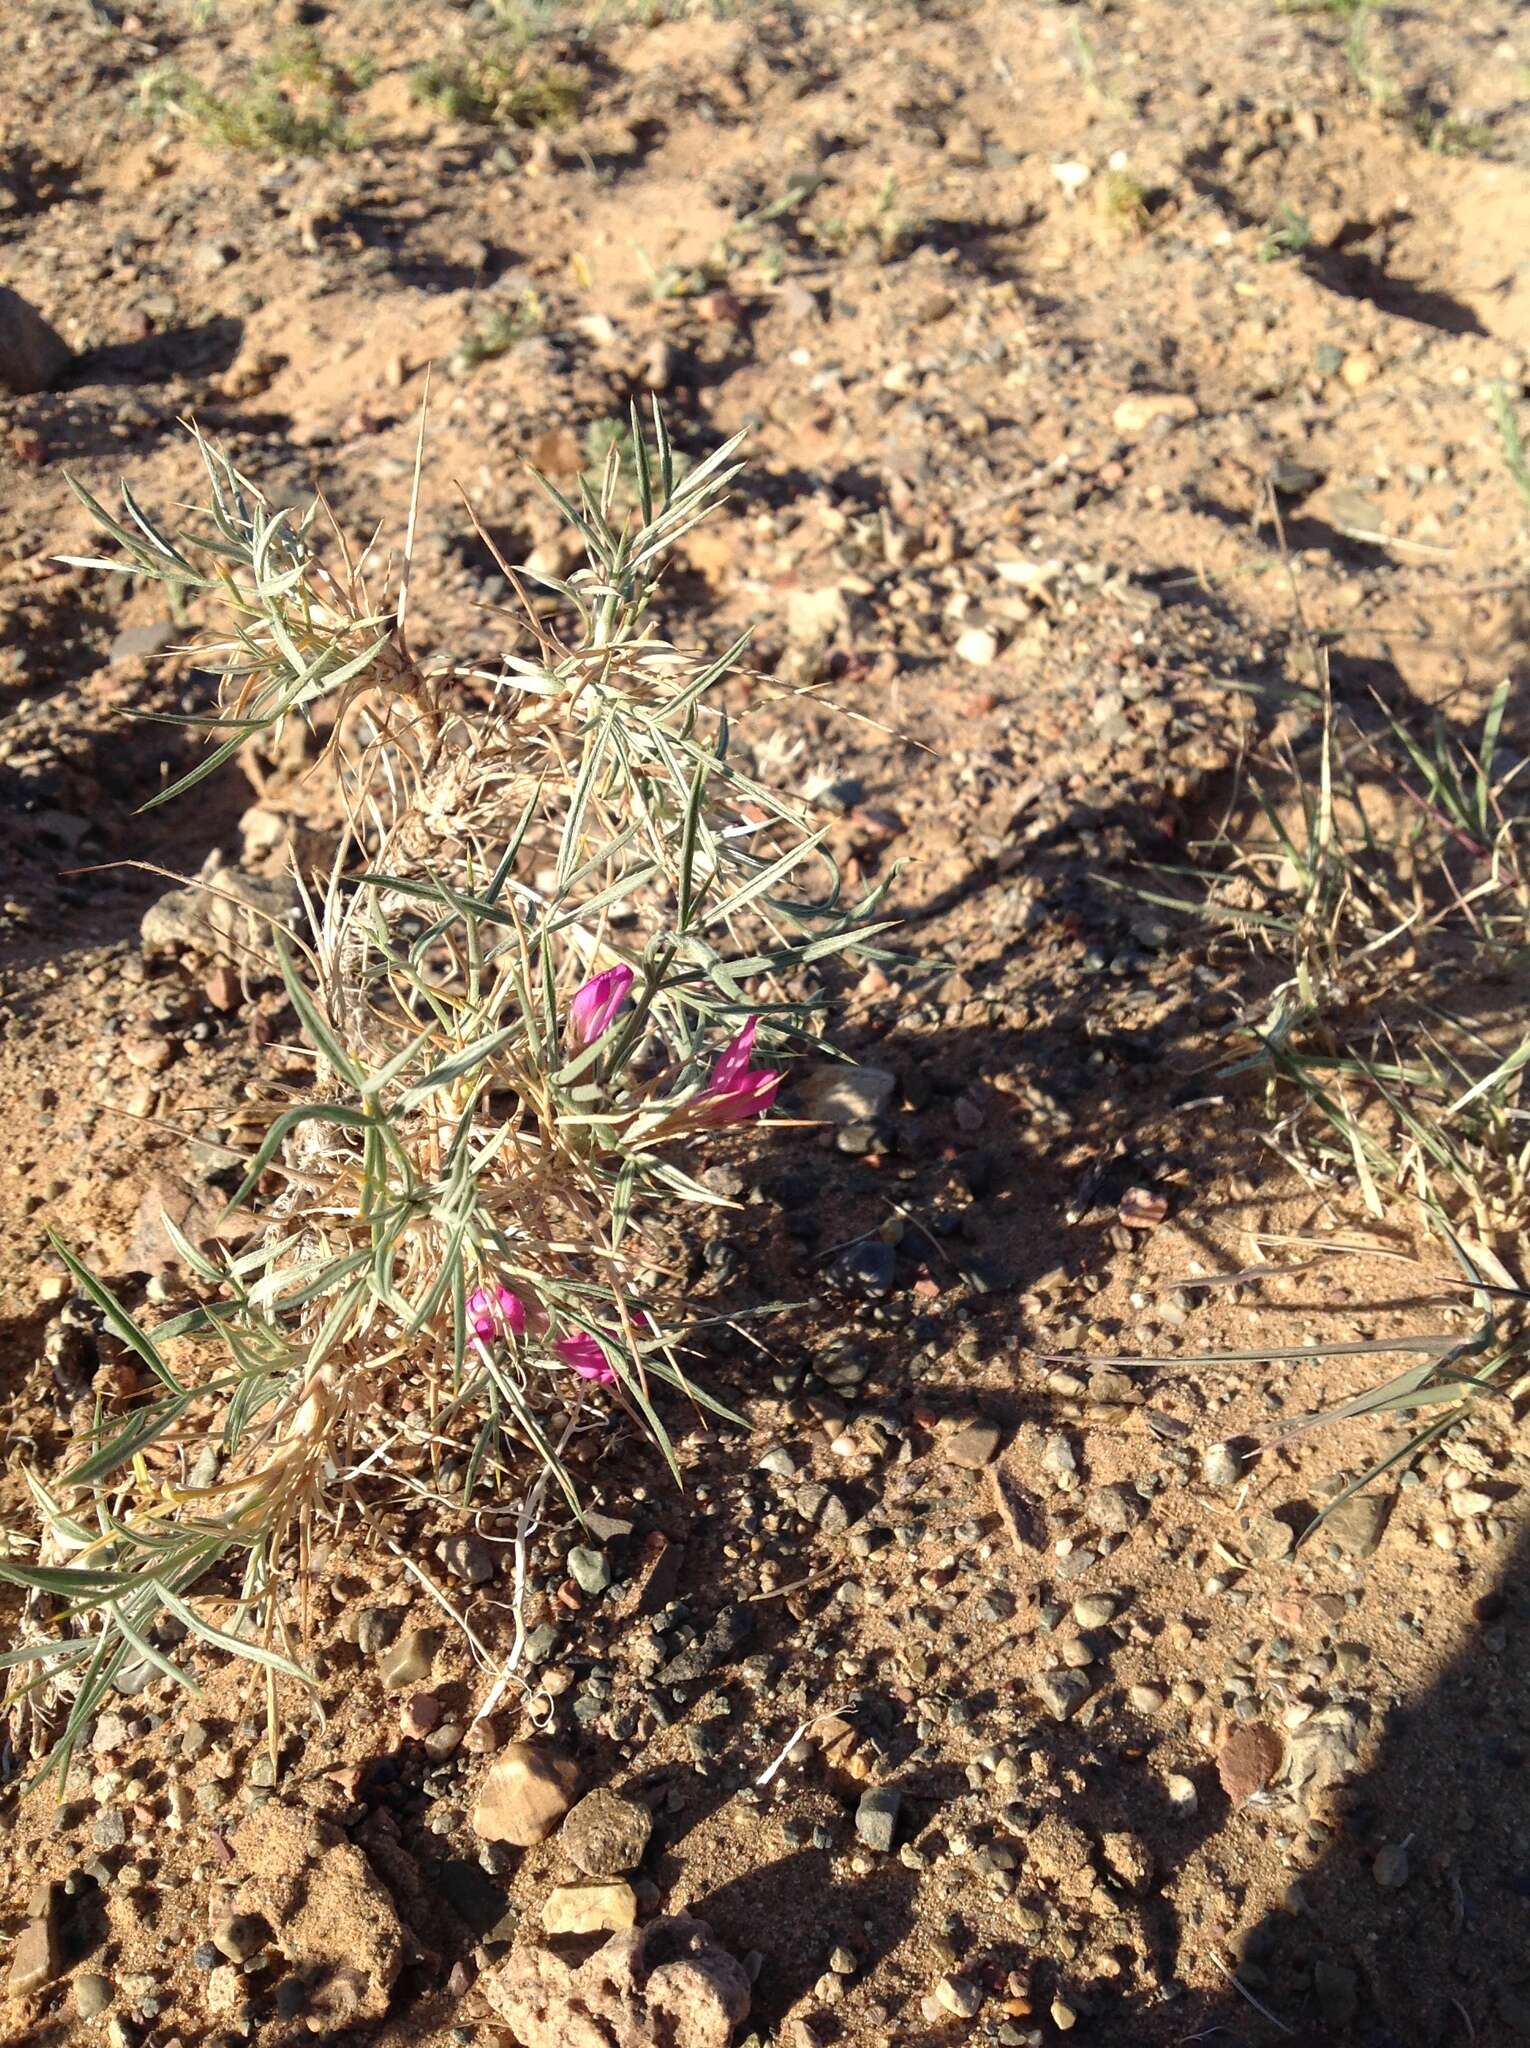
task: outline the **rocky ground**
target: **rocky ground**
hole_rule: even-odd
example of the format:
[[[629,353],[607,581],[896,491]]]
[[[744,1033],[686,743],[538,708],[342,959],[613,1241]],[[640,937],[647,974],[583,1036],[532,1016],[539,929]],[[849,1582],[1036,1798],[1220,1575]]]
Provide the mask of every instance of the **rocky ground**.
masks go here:
[[[693,537],[664,602],[670,634],[708,647],[757,630],[736,706],[740,740],[817,801],[852,880],[891,867],[911,964],[846,986],[841,1037],[866,1066],[848,1091],[802,1074],[784,1105],[814,1123],[732,1145],[717,1183],[742,1209],[686,1249],[718,1303],[811,1299],[751,1353],[708,1361],[749,1435],[674,1421],[686,1491],[615,1431],[578,1440],[594,1533],[548,1518],[536,1539],[535,1693],[466,1735],[509,1637],[508,1512],[465,1540],[397,1505],[385,1551],[338,1539],[305,1590],[323,1721],[294,1701],[273,1755],[259,1689],[224,1669],[190,1702],[143,1665],[53,1800],[5,1792],[6,2041],[572,2043],[571,1999],[599,2043],[840,2042],[1503,2042],[1528,2035],[1525,1608],[1514,1566],[1530,1437],[1506,1401],[1294,1540],[1389,1440],[1374,1423],[1256,1442],[1376,1377],[1373,1360],[1207,1368],[1189,1355],[1468,1327],[1428,1246],[1272,1150],[1258,1088],[1223,1076],[1228,1026],[1263,971],[1246,949],[1123,888],[1249,824],[1242,767],[1300,731],[1315,639],[1347,705],[1435,706],[1464,726],[1524,660],[1525,505],[1503,460],[1490,397],[1525,398],[1530,287],[1530,39],[1512,7],[1352,8],[982,5],[607,10],[535,42],[489,124],[410,78],[493,47],[487,8],[30,4],[1,20],[0,232],[6,281],[62,340],[0,306],[0,902],[7,1524],[28,1528],[24,1465],[48,1472],[111,1349],[47,1245],[51,1228],[135,1302],[173,1302],[185,1284],[160,1217],[212,1234],[296,1027],[267,971],[173,883],[202,871],[278,912],[331,825],[302,756],[246,757],[178,806],[136,814],[194,756],[176,730],[129,714],[204,709],[209,688],[160,592],[57,563],[88,535],[64,475],[162,507],[198,493],[190,415],[280,502],[321,490],[345,530],[401,532],[428,369],[431,383],[416,635],[467,657],[504,644],[509,589],[460,510],[459,483],[505,556],[557,567],[565,542],[522,463],[570,482],[652,390],[690,453],[747,426],[749,468],[729,512]],[[226,146],[280,37],[307,31],[319,50],[281,87],[320,124],[314,155]],[[469,1617],[486,1669],[420,1582]],[[25,1773],[29,1726],[15,1723],[3,1771]]]

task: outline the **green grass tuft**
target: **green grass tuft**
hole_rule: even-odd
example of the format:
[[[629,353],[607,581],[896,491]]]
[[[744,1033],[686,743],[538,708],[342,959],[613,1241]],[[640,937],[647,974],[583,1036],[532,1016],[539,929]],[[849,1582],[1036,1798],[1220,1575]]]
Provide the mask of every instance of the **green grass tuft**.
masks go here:
[[[143,80],[142,97],[152,112],[171,115],[218,147],[268,156],[315,156],[358,148],[363,138],[348,114],[348,102],[370,79],[370,66],[364,62],[344,65],[327,55],[314,35],[290,37],[252,67],[237,85],[218,93],[174,65],[158,67]]]

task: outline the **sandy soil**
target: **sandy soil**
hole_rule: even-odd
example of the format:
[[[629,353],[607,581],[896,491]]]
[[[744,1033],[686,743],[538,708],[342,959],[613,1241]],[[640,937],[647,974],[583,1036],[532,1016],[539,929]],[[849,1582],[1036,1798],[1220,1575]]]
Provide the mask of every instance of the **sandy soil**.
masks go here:
[[[214,858],[268,876],[322,851],[328,819],[301,757],[244,761],[178,807],[135,813],[193,753],[174,730],[131,715],[202,708],[208,689],[158,593],[57,564],[88,532],[65,475],[163,507],[198,491],[190,415],[279,501],[321,491],[348,532],[402,531],[419,413],[431,375],[418,637],[467,657],[505,644],[509,591],[460,510],[459,484],[510,559],[561,545],[525,461],[568,481],[651,389],[693,454],[747,426],[751,466],[733,505],[693,540],[663,602],[669,632],[709,648],[757,629],[739,731],[820,803],[852,879],[904,863],[893,897],[930,972],[868,973],[843,991],[843,1043],[897,1080],[873,1127],[740,1140],[729,1154],[741,1219],[688,1248],[719,1302],[814,1296],[767,1351],[710,1362],[751,1434],[679,1429],[687,1493],[610,1431],[586,1447],[615,1584],[595,1597],[563,1584],[572,1527],[543,1529],[541,1711],[589,1783],[625,1787],[654,1809],[642,1910],[694,1910],[754,1966],[760,2043],[1317,2041],[1482,2045],[1530,2035],[1524,1608],[1516,1570],[1528,1439],[1512,1404],[1495,1405],[1298,1550],[1289,1538],[1388,1442],[1375,1424],[1298,1434],[1220,1480],[1207,1446],[1257,1440],[1366,1383],[1367,1361],[1209,1368],[1183,1355],[1467,1327],[1430,1251],[1340,1187],[1313,1189],[1270,1147],[1257,1089],[1219,1076],[1246,954],[1123,888],[1246,822],[1241,765],[1301,724],[1290,694],[1322,644],[1344,703],[1431,704],[1465,725],[1525,659],[1525,520],[1488,402],[1530,376],[1530,33],[1508,4],[1372,10],[1359,45],[1339,12],[1198,2],[612,10],[533,49],[583,79],[571,125],[482,127],[410,97],[415,66],[486,45],[490,13],[446,5],[25,4],[0,19],[2,272],[76,352],[54,390],[0,398],[0,1119],[0,1273],[9,1521],[25,1528],[24,1464],[50,1470],[99,1350],[45,1236],[54,1229],[136,1303],[181,1288],[159,1210],[210,1225],[294,1023],[270,985],[230,991],[210,960],[146,957],[139,920],[168,884]],[[309,1589],[324,1724],[296,1704],[272,1770],[256,1694],[225,1670],[191,1703],[154,1679],[126,1698],[55,1804],[7,1790],[0,1923],[19,1936],[39,1880],[60,1881],[55,1967],[0,2012],[5,2041],[488,2043],[508,2038],[476,1987],[572,1873],[561,1847],[487,1851],[470,1824],[485,1759],[408,1733],[417,1691],[460,1726],[489,1684],[455,1636],[390,1688],[389,1656],[439,1615],[401,1563],[344,1534]],[[371,1924],[336,1906],[330,1946],[229,1971],[205,1946],[273,1804],[334,1820],[388,1891],[408,1956],[375,2015],[335,2020],[313,1987]],[[367,65],[343,103],[355,146],[306,158],[224,148],[174,107],[249,90],[250,66],[305,27],[331,62]],[[852,1708],[843,1748],[755,1782],[805,1719]],[[459,1596],[491,1651],[509,1640],[503,1569]],[[890,1849],[856,1831],[868,1782],[902,1794]],[[394,1537],[432,1572],[440,1529],[399,1508]],[[670,1539],[672,1584],[642,1606],[655,1531]],[[1088,1696],[1054,1719],[1045,1676],[1081,1671]],[[1164,1197],[1156,1228],[1128,1227],[1136,1188]],[[1482,994],[1484,1020],[1523,1002],[1510,984]],[[771,679],[820,685],[810,709]]]

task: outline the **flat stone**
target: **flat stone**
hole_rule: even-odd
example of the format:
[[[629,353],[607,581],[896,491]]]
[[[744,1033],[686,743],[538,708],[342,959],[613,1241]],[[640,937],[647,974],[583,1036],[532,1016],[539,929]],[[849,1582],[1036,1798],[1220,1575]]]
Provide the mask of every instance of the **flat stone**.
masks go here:
[[[125,627],[113,637],[108,650],[108,661],[112,663],[146,660],[162,652],[176,641],[180,631],[171,620],[165,619],[150,624]]]
[[[601,1544],[612,1543],[632,1535],[635,1525],[630,1517],[612,1515],[586,1507],[583,1518],[586,1529]]]
[[[1101,1857],[1108,1872],[1130,1893],[1140,1896],[1148,1890],[1152,1880],[1154,1867],[1151,1852],[1140,1836],[1125,1830],[1105,1831],[1100,1838]]]
[[[358,1648],[366,1655],[376,1655],[389,1647],[397,1638],[403,1617],[402,1609],[389,1607],[368,1607],[359,1612],[356,1624],[356,1640]]]
[[[121,1847],[126,1842],[128,1833],[127,1816],[121,1807],[113,1805],[102,1805],[91,1823],[91,1835],[94,1846],[99,1849],[109,1849]]]
[[[105,1712],[98,1717],[92,1733],[91,1747],[94,1754],[100,1755],[125,1747],[129,1741],[128,1724],[123,1715],[113,1712]]]
[[[406,1939],[390,1892],[360,1847],[325,1817],[270,1800],[241,1823],[232,1840],[240,1883],[230,1906],[237,1913],[255,1915],[279,1934],[279,1945],[292,1975],[306,1987],[305,2028],[330,2042],[384,2016],[406,1952]],[[243,1998],[251,1983],[234,1964],[223,1963],[211,1975],[227,1970],[236,1977]]]
[[[1040,1461],[1043,1470],[1057,1476],[1073,1475],[1077,1470],[1077,1457],[1066,1436],[1056,1431],[1047,1438]]]
[[[575,1546],[568,1552],[566,1562],[571,1575],[582,1590],[593,1596],[606,1590],[612,1582],[612,1570],[608,1559],[604,1551],[588,1546]]]
[[[679,1652],[659,1669],[658,1678],[665,1684],[687,1683],[708,1675],[738,1652],[753,1634],[753,1617],[748,1607],[736,1606],[725,1610],[702,1636]]]
[[[388,1690],[399,1690],[424,1683],[429,1678],[433,1662],[443,1640],[442,1631],[432,1628],[413,1628],[404,1633],[396,1644],[379,1656],[378,1667],[382,1682]]]
[[[834,1260],[831,1270],[836,1284],[847,1291],[875,1298],[887,1295],[896,1281],[896,1249],[878,1238],[872,1238],[848,1248]]]
[[[212,1008],[223,1014],[229,1014],[238,1009],[242,996],[242,985],[237,971],[230,965],[224,964],[215,968],[203,984],[203,993]]]
[[[941,1441],[939,1448],[945,1463],[964,1470],[979,1470],[991,1463],[999,1448],[1002,1433],[997,1425],[984,1419],[969,1423]]]
[[[1074,1600],[1072,1612],[1075,1620],[1082,1629],[1094,1629],[1105,1627],[1114,1617],[1117,1610],[1117,1602],[1113,1596],[1106,1594],[1085,1594]]]
[[[842,1533],[848,1526],[849,1515],[843,1499],[832,1489],[818,1482],[809,1482],[798,1489],[793,1502],[804,1520],[815,1524],[826,1534]]]
[[[1256,1722],[1237,1728],[1224,1741],[1217,1755],[1218,1776],[1233,1805],[1240,1805],[1270,1783],[1284,1763],[1285,1748],[1280,1735],[1268,1725]]]
[[[1313,1964],[1313,1988],[1316,2001],[1325,2023],[1330,2026],[1347,2026],[1356,2016],[1359,2002],[1357,1977],[1354,1971],[1326,1959],[1320,1959]]]
[[[423,1741],[440,1722],[442,1711],[440,1702],[433,1693],[419,1692],[412,1695],[401,1704],[399,1718],[400,1733],[407,1738]]]
[[[472,1828],[480,1838],[526,1848],[549,1838],[572,1807],[578,1788],[578,1765],[570,1758],[544,1745],[518,1742],[508,1745],[495,1760],[485,1777],[472,1813]]]
[[[850,614],[846,598],[836,585],[818,589],[797,589],[787,592],[786,621],[788,637],[799,645],[831,642],[849,630]]]
[[[9,1994],[15,1998],[25,1998],[54,1981],[63,1967],[57,1924],[56,1893],[51,1885],[46,1892],[46,1909],[25,1924],[14,1946],[8,1980]]]
[[[1324,1517],[1320,1533],[1347,1555],[1362,1558],[1372,1555],[1378,1547],[1388,1519],[1390,1502],[1386,1496],[1371,1491],[1353,1496]]]
[[[1087,1393],[1090,1401],[1102,1405],[1116,1404],[1141,1405],[1142,1393],[1127,1373],[1115,1368],[1097,1368],[1090,1372],[1087,1384]]]
[[[636,1560],[629,1570],[622,1597],[622,1615],[652,1615],[663,1609],[674,1593],[684,1555],[682,1545],[670,1541],[660,1530],[651,1530],[642,1538]]]
[[[797,1093],[804,1113],[811,1118],[840,1126],[874,1122],[889,1105],[898,1083],[894,1072],[874,1066],[852,1066],[833,1061],[810,1066],[796,1078]]]
[[[652,1816],[646,1805],[602,1786],[585,1795],[567,1814],[559,1835],[559,1843],[579,1871],[595,1879],[620,1877],[639,1867],[652,1833]]]
[[[561,1886],[554,1889],[544,1903],[541,1916],[544,1932],[554,1936],[616,1932],[636,1926],[638,1898],[632,1886],[622,1880],[581,1886]]]
[[[241,2011],[245,2002],[244,1979],[238,1968],[229,1962],[217,1964],[209,1973],[204,1988],[204,1996],[209,2015],[235,2014]]]
[[[146,957],[173,956],[188,950],[228,959],[252,975],[280,972],[272,926],[292,930],[299,915],[300,900],[291,876],[263,877],[238,868],[204,863],[199,882],[166,892],[145,913],[140,926],[141,947]]]

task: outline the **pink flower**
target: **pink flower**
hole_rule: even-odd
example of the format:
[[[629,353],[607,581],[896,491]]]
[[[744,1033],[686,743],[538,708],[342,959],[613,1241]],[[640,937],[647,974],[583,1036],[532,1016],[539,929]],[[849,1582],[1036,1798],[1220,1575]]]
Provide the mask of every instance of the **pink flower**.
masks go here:
[[[570,1005],[570,1019],[575,1036],[583,1046],[590,1046],[601,1038],[610,1026],[631,990],[635,977],[632,969],[625,965],[617,965],[594,975],[575,992]]]
[[[556,1340],[553,1349],[576,1376],[601,1385],[609,1385],[615,1383],[616,1375],[597,1339],[584,1331]]]
[[[782,1076],[776,1071],[750,1069],[750,1060],[758,1021],[752,1018],[747,1021],[716,1061],[710,1082],[699,1100],[704,1122],[721,1125],[745,1120],[771,1107]]]
[[[474,1333],[482,1342],[493,1342],[507,1330],[516,1337],[524,1336],[527,1326],[527,1311],[521,1299],[503,1284],[496,1284],[492,1289],[478,1288],[469,1298],[467,1306]]]

